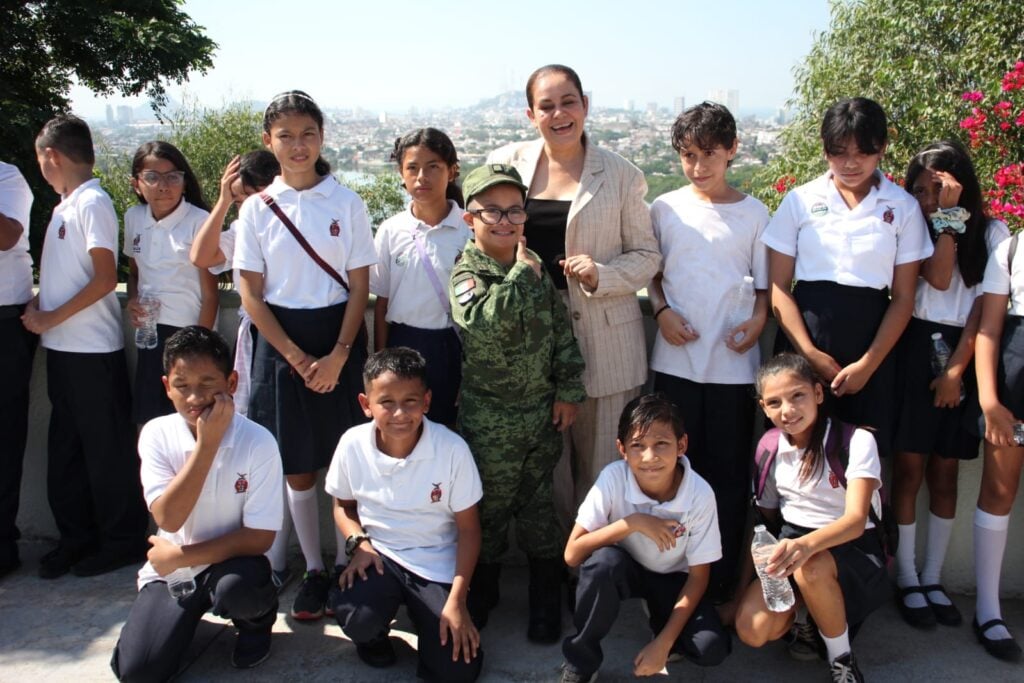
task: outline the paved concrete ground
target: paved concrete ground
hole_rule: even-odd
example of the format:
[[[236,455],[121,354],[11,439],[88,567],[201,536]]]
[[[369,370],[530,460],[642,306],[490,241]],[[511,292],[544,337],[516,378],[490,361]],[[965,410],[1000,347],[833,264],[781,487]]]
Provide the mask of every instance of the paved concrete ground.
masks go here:
[[[0,681],[112,681],[108,660],[134,596],[134,569],[124,569],[99,578],[83,579],[70,576],[47,582],[35,577],[36,562],[47,548],[40,544],[23,544],[24,568],[0,582]],[[365,668],[335,622],[296,623],[284,615],[297,586],[293,582],[283,594],[271,658],[255,671],[238,672],[228,664],[235,634],[230,626],[210,615],[201,623],[179,681],[406,681],[415,679],[415,641],[408,621],[401,612],[391,634],[398,640],[399,663],[391,669],[380,671]],[[1024,665],[1007,665],[988,656],[975,641],[968,624],[924,633],[904,626],[894,607],[887,606],[871,617],[855,644],[855,651],[868,681],[952,680],[1024,681]],[[561,648],[535,646],[525,641],[525,568],[514,567],[504,576],[502,602],[482,636],[486,653],[483,681],[556,681]],[[779,643],[757,652],[734,641],[734,653],[722,666],[703,670],[685,661],[668,665],[668,677],[693,681],[828,681],[824,664],[792,661]],[[631,679],[631,660],[649,637],[638,601],[629,602],[605,644],[605,664],[600,673],[601,682]],[[1024,601],[1010,601],[1003,606],[1009,626],[1024,637]],[[955,598],[968,620],[974,605],[969,597]]]

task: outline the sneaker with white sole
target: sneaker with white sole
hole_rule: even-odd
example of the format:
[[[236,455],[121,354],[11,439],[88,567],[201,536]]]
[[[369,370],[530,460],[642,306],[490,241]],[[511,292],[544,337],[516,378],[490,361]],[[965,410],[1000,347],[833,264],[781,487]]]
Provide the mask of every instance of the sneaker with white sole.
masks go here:
[[[561,667],[560,674],[559,683],[594,683],[597,679],[597,671],[588,676],[585,676],[570,669],[566,663],[563,663]]]

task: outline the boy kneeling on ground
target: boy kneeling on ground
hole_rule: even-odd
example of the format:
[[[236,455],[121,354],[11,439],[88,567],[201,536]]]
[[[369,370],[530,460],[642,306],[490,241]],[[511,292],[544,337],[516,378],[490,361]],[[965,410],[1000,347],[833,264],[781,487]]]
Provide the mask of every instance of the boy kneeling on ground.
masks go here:
[[[714,493],[706,481],[693,471],[685,455],[687,440],[683,420],[675,405],[659,394],[637,397],[626,405],[619,420],[617,446],[624,459],[605,466],[581,505],[564,554],[567,565],[580,567],[574,622],[577,632],[564,640],[562,683],[593,681],[603,659],[600,643],[611,629],[623,598],[640,598],[645,601],[654,638],[634,659],[634,675],[643,676],[658,674],[669,660],[681,655],[702,666],[718,665],[731,652],[731,641],[710,601],[705,597],[710,575],[710,564],[722,556]]]
[[[237,668],[252,668],[267,659],[278,603],[266,553],[282,523],[283,475],[277,444],[269,431],[235,412],[231,398],[237,384],[229,347],[217,333],[195,325],[180,330],[167,340],[163,356],[165,390],[177,412],[151,420],[142,428],[138,444],[145,501],[161,531],[149,538],[148,561],[138,573],[139,593],[123,628],[110,665],[119,680],[167,680],[175,674],[203,614],[211,607],[216,615],[232,619],[239,632],[231,662]],[[166,577],[177,569],[190,567],[195,577],[195,591],[176,599],[169,594]]]
[[[418,676],[429,681],[473,681],[480,675],[483,653],[466,605],[467,592],[480,549],[481,532],[476,506],[482,495],[481,482],[469,448],[460,436],[423,416],[431,406],[424,358],[419,353],[404,346],[379,350],[368,359],[363,372],[364,390],[358,399],[371,422],[350,428],[341,438],[327,474],[325,488],[336,500],[335,521],[345,539],[349,562],[328,595],[328,602],[345,634],[355,643],[359,658],[372,667],[387,667],[397,660],[387,633],[400,605],[405,604],[418,636]]]

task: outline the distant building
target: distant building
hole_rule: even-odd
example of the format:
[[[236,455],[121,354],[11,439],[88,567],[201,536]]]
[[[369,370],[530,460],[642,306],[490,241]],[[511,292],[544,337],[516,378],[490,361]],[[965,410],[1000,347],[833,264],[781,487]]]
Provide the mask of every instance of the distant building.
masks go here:
[[[646,106],[646,112],[650,115],[657,115],[659,106],[657,102],[648,102]]]
[[[113,127],[115,122],[114,111],[112,105],[107,104],[105,109],[106,115],[106,125],[109,127]]]
[[[131,106],[121,105],[117,107],[117,122],[121,125],[131,125],[133,121],[133,116]]]
[[[625,99],[624,101],[623,108],[628,111],[634,111],[635,107],[635,103],[633,99]]]
[[[681,96],[674,97],[673,106],[673,115],[677,115],[682,113],[686,109],[685,97]]]
[[[386,112],[381,112],[378,117],[378,121],[380,125],[386,125],[388,121],[388,116]]]
[[[734,89],[713,89],[708,92],[707,100],[724,105],[736,116],[739,108],[739,91]]]

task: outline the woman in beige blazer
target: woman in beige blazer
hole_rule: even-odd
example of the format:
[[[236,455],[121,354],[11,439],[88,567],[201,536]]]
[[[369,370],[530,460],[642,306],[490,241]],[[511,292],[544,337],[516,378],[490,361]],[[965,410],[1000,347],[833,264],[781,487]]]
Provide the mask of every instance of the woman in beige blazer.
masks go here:
[[[583,131],[589,103],[576,73],[567,66],[549,65],[536,70],[527,81],[528,118],[542,136],[538,140],[501,147],[489,156],[487,162],[513,164],[529,187],[526,209],[530,216],[525,233],[529,247],[540,255],[553,278],[563,290],[574,332],[587,365],[583,377],[588,396],[571,428],[571,471],[566,463],[556,472],[555,495],[563,523],[571,525],[577,507],[604,465],[620,457],[615,444],[618,419],[626,402],[637,394],[647,377],[648,363],[641,313],[636,294],[659,269],[661,260],[644,197],[648,188],[641,171],[620,156],[589,141]]]

